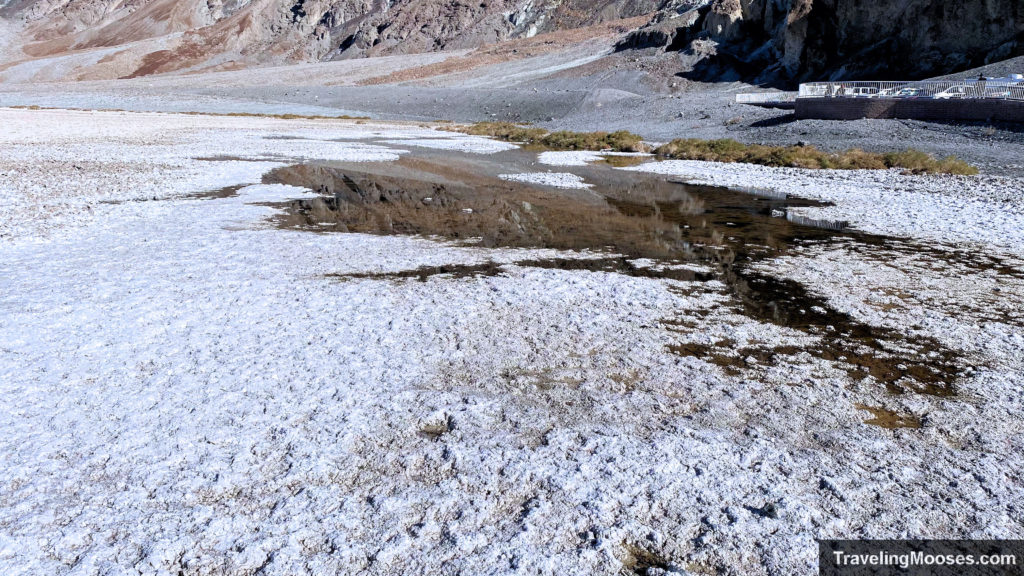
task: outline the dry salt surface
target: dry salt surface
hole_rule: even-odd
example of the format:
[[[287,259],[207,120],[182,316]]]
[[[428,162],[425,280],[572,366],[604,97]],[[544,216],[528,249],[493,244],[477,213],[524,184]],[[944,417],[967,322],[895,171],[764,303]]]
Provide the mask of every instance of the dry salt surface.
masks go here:
[[[503,180],[528,183],[565,189],[587,189],[593,186],[585,182],[583,178],[575,174],[567,173],[539,172],[531,173],[509,174],[499,175]]]
[[[579,151],[551,151],[540,153],[538,157],[538,163],[551,166],[585,166],[591,163],[599,161],[609,157],[634,157],[638,158],[649,157],[652,155],[641,153],[609,152]]]
[[[382,143],[400,146],[413,146],[443,150],[477,153],[494,153],[518,148],[515,144],[495,140],[477,136],[465,136],[463,137],[396,139],[386,140]]]
[[[827,207],[790,209],[791,214],[817,219],[848,222],[853,229],[908,239],[907,243],[891,240],[886,246],[869,248],[853,241],[833,246],[801,246],[784,257],[758,264],[757,270],[797,281],[814,293],[825,297],[833,308],[869,325],[893,328],[912,335],[928,337],[963,352],[963,365],[973,372],[985,371],[985,377],[968,380],[988,388],[1009,390],[1007,410],[1019,410],[1024,379],[1024,241],[1024,179],[992,176],[907,175],[896,171],[821,171],[690,161],[653,162],[627,169],[668,175],[681,181],[770,191],[833,203]]]
[[[391,130],[341,123],[138,114],[0,110],[0,233],[0,572],[7,574],[604,574],[635,573],[814,574],[818,537],[1014,537],[1023,530],[1021,383],[1005,376],[1012,362],[985,369],[964,380],[969,398],[892,397],[813,357],[767,369],[757,378],[729,377],[713,364],[667,351],[683,337],[662,322],[700,319],[695,339],[796,343],[808,336],[743,317],[727,306],[723,285],[516,266],[517,261],[573,254],[536,250],[480,249],[422,239],[282,230],[270,225],[271,201],[311,195],[306,189],[256,184],[265,171],[297,158],[375,162],[397,158],[405,148],[363,143]],[[502,275],[403,281],[340,279],[331,274],[390,272],[430,265],[487,263],[507,263]],[[886,406],[927,415],[923,429],[886,430],[863,423],[870,416],[857,405]],[[253,184],[228,197],[195,198],[188,195],[229,184]],[[840,272],[854,265],[840,255],[828,258]],[[415,139],[406,126],[395,140]]]

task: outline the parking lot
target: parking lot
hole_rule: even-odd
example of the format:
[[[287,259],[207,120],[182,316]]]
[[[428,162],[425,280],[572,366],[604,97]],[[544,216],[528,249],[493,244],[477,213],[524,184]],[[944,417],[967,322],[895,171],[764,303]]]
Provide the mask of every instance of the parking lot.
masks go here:
[[[927,81],[907,82],[885,81],[818,82],[801,84],[798,98],[886,98],[952,100],[957,99],[1001,99],[1024,100],[1024,75],[1016,74],[1007,77],[995,78],[985,78],[981,77],[952,81]]]

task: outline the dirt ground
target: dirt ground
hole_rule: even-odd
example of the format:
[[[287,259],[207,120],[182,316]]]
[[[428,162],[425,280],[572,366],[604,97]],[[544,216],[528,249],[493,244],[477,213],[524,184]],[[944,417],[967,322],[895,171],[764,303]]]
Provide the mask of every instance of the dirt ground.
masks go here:
[[[875,151],[912,147],[941,155],[958,155],[991,173],[1021,174],[1024,169],[1024,131],[1012,125],[953,125],[894,120],[827,121],[795,120],[789,113],[735,104],[735,93],[759,88],[738,83],[702,84],[679,77],[683,55],[655,51],[615,53],[613,44],[630,22],[624,21],[578,31],[544,35],[478,49],[230,71],[155,76],[126,80],[51,83],[71,68],[99,58],[91,53],[22,62],[0,71],[0,105],[30,105],[138,110],[299,113],[364,116],[385,120],[465,122],[503,120],[532,123],[554,129],[632,131],[656,142],[680,137],[731,138],[747,142],[778,144],[806,143],[832,150],[855,147]]]

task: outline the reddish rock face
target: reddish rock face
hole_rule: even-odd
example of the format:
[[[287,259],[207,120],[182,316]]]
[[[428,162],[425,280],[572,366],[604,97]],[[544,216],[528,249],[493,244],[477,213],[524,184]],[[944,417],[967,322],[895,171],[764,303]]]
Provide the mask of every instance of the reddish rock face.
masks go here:
[[[566,0],[541,3],[525,0],[203,0],[8,0],[0,10],[2,18],[26,22],[23,50],[28,57],[52,56],[89,48],[125,46],[125,50],[105,56],[99,64],[111,63],[99,75],[136,76],[185,70],[203,70],[469,48],[513,38],[521,38],[651,13],[652,22],[622,44],[622,48],[692,49],[691,41],[701,41],[692,75],[714,80],[729,77],[794,79],[836,77],[918,77],[951,72],[1024,53],[1024,3],[983,0],[897,0],[883,3],[875,0]]]
[[[177,35],[158,50],[150,50],[133,76],[195,67],[228,55],[252,63],[303,61],[423,52],[474,47],[511,38],[523,37],[656,12],[670,3],[665,0],[565,0],[536,7],[530,0],[485,0],[470,2],[456,0],[145,0],[12,0],[2,10],[2,17],[27,21],[25,53],[32,57],[50,56],[80,49],[113,46]]]

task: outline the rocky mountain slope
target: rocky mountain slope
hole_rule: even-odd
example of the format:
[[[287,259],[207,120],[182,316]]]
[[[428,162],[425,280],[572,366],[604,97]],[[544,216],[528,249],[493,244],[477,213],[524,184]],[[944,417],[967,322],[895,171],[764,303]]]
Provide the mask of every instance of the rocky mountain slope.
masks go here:
[[[13,0],[0,13],[4,17],[26,21],[24,52],[31,57],[50,56],[74,50],[108,47],[179,34],[163,49],[150,54],[138,72],[145,74],[235,62],[254,63],[319,60],[421,52],[475,47],[489,43],[651,13],[675,4],[667,0],[557,0],[540,3],[530,0],[488,0],[468,3],[461,0],[226,0],[127,0]]]
[[[946,73],[1024,54],[1024,3],[1013,1],[975,0],[899,0],[881,3],[870,0],[169,0],[8,0],[0,9],[0,18],[22,26],[21,59],[43,59],[88,53],[90,57],[62,63],[61,73],[72,79],[132,77],[163,73],[235,69],[258,65],[316,61],[473,48],[486,44],[649,15],[649,20],[618,43],[619,50],[653,49],[678,58],[679,72],[695,79],[736,79],[789,82],[810,77],[916,77]]]
[[[827,77],[919,78],[979,66],[1024,54],[1024,3],[1017,1],[973,0],[900,0],[881,2],[874,0],[713,0],[685,13],[662,11],[652,24],[632,35],[621,46],[627,48],[655,46],[685,51],[696,64],[693,76],[718,79],[730,74],[763,80],[778,78],[786,80]]]

